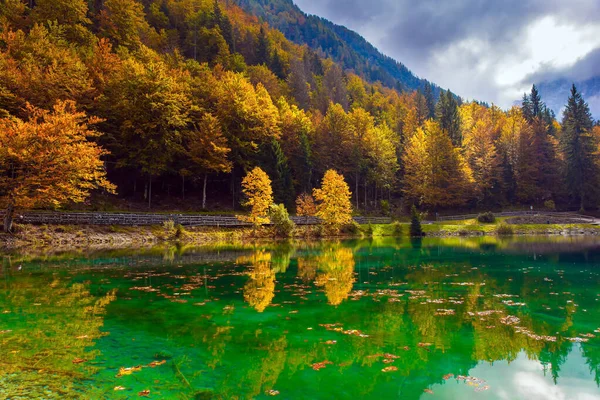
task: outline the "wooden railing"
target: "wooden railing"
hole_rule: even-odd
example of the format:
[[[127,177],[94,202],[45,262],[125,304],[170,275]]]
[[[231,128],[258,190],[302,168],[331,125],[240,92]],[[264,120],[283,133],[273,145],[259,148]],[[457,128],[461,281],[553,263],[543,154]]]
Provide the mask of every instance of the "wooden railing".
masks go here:
[[[64,212],[41,212],[29,211],[15,214],[15,222],[25,224],[75,225],[111,225],[134,226],[159,225],[167,221],[172,221],[176,224],[180,224],[184,226],[202,226],[231,227],[250,226],[251,224],[239,221],[236,216],[216,215],[174,214],[130,213],[82,212],[78,213]],[[362,224],[386,224],[392,221],[387,217],[354,217],[355,222]],[[290,217],[298,225],[314,225],[320,223],[316,217]],[[1,219],[4,212],[0,212]]]
[[[542,211],[515,211],[511,212],[503,212],[493,213],[495,217],[507,217],[530,216],[542,216],[565,217],[570,217],[579,219],[584,220],[588,220],[592,221],[596,219],[595,218],[573,212],[564,212]],[[455,221],[473,219],[477,218],[480,214],[463,214],[465,215],[442,216],[437,216],[437,221]]]

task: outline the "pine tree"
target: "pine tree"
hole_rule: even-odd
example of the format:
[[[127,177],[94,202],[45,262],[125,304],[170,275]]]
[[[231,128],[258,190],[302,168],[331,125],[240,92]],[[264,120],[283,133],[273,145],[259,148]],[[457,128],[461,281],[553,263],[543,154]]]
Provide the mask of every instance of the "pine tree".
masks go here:
[[[436,104],[431,83],[427,82],[424,89],[423,94],[425,98],[428,111],[427,119],[436,117],[435,116],[435,108]]]
[[[270,66],[271,71],[280,79],[284,79],[286,78],[284,66],[278,51],[274,51]]]
[[[265,30],[263,26],[261,26],[257,40],[256,49],[256,64],[269,64],[269,46],[270,48],[269,40],[266,34]]]
[[[436,118],[441,128],[450,138],[455,146],[460,146],[462,142],[460,117],[458,109],[458,102],[453,93],[449,90],[442,93],[436,107]]]
[[[595,205],[594,197],[597,193],[597,188],[599,173],[595,155],[596,147],[591,134],[593,123],[589,107],[573,84],[563,117],[563,132],[561,136],[561,145],[566,164],[566,171],[565,171],[567,186],[573,199],[579,202],[580,210],[584,210],[586,205]]]
[[[413,237],[420,237],[424,236],[421,225],[421,217],[415,205],[414,204],[411,208],[411,215],[410,236]]]

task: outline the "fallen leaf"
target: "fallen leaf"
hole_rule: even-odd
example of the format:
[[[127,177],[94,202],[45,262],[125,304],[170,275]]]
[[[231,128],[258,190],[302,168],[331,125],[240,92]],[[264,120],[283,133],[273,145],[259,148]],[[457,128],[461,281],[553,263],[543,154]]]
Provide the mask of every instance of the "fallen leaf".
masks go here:
[[[451,373],[448,374],[444,375],[443,378],[445,380],[447,380],[455,376]]]
[[[384,368],[383,367],[382,372],[388,372],[397,371],[398,369],[397,367],[393,366],[389,366]]]
[[[267,395],[271,396],[275,396],[280,394],[281,393],[277,390],[275,390],[271,389],[266,392]]]
[[[147,365],[150,367],[154,368],[154,367],[162,365],[166,363],[166,360],[161,360],[163,361],[154,361]]]
[[[114,386],[114,391],[120,391],[125,390],[125,387],[121,386],[116,386],[115,388]]]
[[[430,389],[424,389],[424,392],[430,394],[434,394],[434,392]]]
[[[312,366],[313,370],[317,371],[321,369],[326,367],[327,364],[334,364],[330,361],[326,361],[328,360],[325,361],[312,364]]]
[[[87,360],[80,358],[76,358],[71,362],[74,364],[80,364],[86,362]]]
[[[138,395],[142,397],[146,397],[150,395],[150,390],[144,390],[138,393]]]
[[[143,366],[136,366],[134,367],[130,367],[128,368],[122,367],[119,369],[119,373],[116,376],[117,378],[125,375],[130,375],[134,372],[136,372],[141,371],[142,367]]]

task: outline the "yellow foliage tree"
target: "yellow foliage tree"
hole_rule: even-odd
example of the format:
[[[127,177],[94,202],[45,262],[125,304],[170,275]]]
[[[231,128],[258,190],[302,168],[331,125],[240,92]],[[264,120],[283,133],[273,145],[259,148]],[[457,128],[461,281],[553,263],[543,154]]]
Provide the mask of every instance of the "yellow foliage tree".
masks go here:
[[[322,180],[322,184],[320,189],[314,189],[313,194],[315,198],[318,202],[316,216],[322,220],[322,223],[334,231],[338,230],[341,225],[349,223],[351,220],[352,207],[351,202],[351,194],[348,185],[345,181],[343,176],[338,173],[334,170],[328,170],[325,174]]]
[[[255,167],[251,172],[246,175],[242,182],[242,191],[246,198],[242,205],[250,208],[250,214],[238,216],[238,220],[251,223],[256,227],[269,222],[268,214],[269,208],[273,202],[273,193],[269,176],[259,167]]]
[[[436,121],[428,120],[423,127],[418,129],[417,133],[409,139],[403,159],[405,168],[404,189],[405,194],[414,201],[434,207],[450,207],[464,204],[471,197],[473,180],[471,171],[458,149],[454,147],[448,134],[442,130]]]
[[[105,177],[104,165],[100,158],[108,152],[87,139],[99,136],[98,132],[92,130],[87,126],[99,120],[86,117],[85,113],[76,111],[74,101],[58,102],[52,112],[29,106],[30,117],[28,121],[11,118],[0,119],[0,206],[5,206],[4,231],[10,231],[14,210],[18,208],[47,207],[57,207],[68,202],[83,202],[93,189],[100,188],[113,192],[115,188]]]

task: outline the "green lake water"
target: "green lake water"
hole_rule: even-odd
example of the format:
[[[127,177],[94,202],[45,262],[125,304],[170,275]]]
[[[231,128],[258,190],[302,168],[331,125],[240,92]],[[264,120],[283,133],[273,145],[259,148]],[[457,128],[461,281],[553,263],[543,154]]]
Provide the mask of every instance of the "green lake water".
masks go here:
[[[264,243],[193,248],[170,248],[110,251],[86,253],[4,254],[0,274],[0,399],[246,399],[259,398],[294,399],[600,399],[600,241],[585,239],[514,238],[453,238],[416,241],[390,239],[334,242]]]

